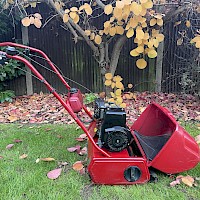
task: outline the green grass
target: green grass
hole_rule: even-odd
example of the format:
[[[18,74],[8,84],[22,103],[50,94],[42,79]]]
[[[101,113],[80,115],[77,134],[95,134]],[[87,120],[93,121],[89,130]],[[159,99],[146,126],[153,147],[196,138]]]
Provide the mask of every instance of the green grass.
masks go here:
[[[80,156],[75,153],[69,153],[66,148],[79,144],[83,147],[87,143],[80,143],[74,139],[82,133],[81,129],[75,130],[76,126],[72,125],[68,126],[64,125],[26,125],[22,126],[18,124],[0,124],[0,156],[4,156],[0,161],[0,200],[71,200],[87,200],[101,200],[105,199],[118,200],[148,199],[149,200],[172,200],[176,199],[193,200],[200,199],[200,190],[199,186],[190,188],[182,184],[172,188],[168,184],[172,181],[167,175],[160,173],[158,174],[159,180],[157,183],[149,183],[142,185],[120,186],[105,186],[101,185],[91,186],[91,181],[87,175],[81,175],[74,171],[70,170],[63,172],[59,178],[55,180],[48,179],[46,175],[50,170],[55,169],[58,165],[58,161],[65,161],[72,165],[75,161],[84,159],[85,157]],[[188,174],[195,177],[200,177],[200,164],[196,168],[181,174],[185,175]],[[198,130],[195,125],[186,124],[186,130],[194,136],[198,134]],[[54,162],[35,162],[37,158],[43,158],[46,157],[52,157],[57,160]],[[19,139],[23,141],[22,143],[16,143],[12,149],[8,150],[4,147],[13,142],[15,139]],[[29,156],[25,159],[19,159],[19,156],[25,153]],[[58,138],[57,135],[62,135],[64,138]]]

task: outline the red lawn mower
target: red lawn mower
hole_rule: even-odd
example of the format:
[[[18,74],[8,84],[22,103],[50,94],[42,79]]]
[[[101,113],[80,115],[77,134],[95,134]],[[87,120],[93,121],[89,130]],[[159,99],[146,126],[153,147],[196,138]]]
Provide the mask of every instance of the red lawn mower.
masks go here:
[[[18,44],[7,42],[3,42],[0,46],[7,47],[5,52],[0,50],[0,64],[4,64],[8,59],[12,59],[20,61],[26,65],[58,100],[67,111],[86,134],[88,138],[88,156],[89,160],[88,171],[93,182],[97,184],[107,184],[111,185],[122,184],[136,184],[148,182],[151,177],[151,170],[152,168],[168,174],[173,174],[189,170],[196,166],[200,160],[200,152],[198,144],[194,140],[176,121],[170,112],[166,109],[154,103],[150,104],[132,126],[128,128],[126,121],[126,114],[124,109],[112,103],[106,103],[102,98],[97,98],[95,102],[94,112],[94,116],[89,112],[83,102],[82,94],[79,89],[70,87],[58,70],[45,53],[38,49]],[[64,100],[27,59],[17,50],[19,48],[27,52],[33,52],[38,54],[44,58],[66,87],[68,91],[68,98]],[[87,128],[77,115],[83,109],[91,120],[89,127]]]

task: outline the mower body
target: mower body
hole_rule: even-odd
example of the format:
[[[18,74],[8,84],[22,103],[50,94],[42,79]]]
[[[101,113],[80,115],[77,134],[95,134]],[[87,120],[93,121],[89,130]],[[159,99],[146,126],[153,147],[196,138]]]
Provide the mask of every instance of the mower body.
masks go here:
[[[9,46],[6,52],[0,52],[0,64],[4,64],[6,60],[11,59],[20,61],[27,66],[57,99],[86,134],[88,138],[88,160],[89,158],[88,171],[93,182],[97,184],[107,184],[111,185],[122,184],[136,184],[148,182],[151,176],[151,167],[168,174],[173,174],[189,170],[196,166],[200,160],[199,146],[195,141],[176,121],[170,112],[166,109],[155,103],[150,104],[146,109],[131,127],[126,126],[126,114],[124,110],[116,105],[106,105],[102,99],[96,100],[96,109],[93,116],[83,103],[83,99],[80,90],[70,87],[59,71],[50,60],[46,54],[40,50],[19,44],[7,42],[0,44],[0,46]],[[33,52],[42,56],[62,82],[68,91],[68,95],[67,99],[63,99],[31,63],[20,54],[15,48],[23,49],[27,52]],[[84,110],[91,120],[89,127],[86,127],[76,113]]]
[[[191,169],[199,163],[200,157],[199,146],[195,141],[176,121],[170,112],[166,109],[157,104],[151,103],[136,121],[130,129],[135,142],[131,144],[128,148],[123,150],[120,152],[110,152],[105,149],[110,156],[109,158],[105,158],[98,150],[94,148],[92,144],[88,140],[88,157],[90,161],[88,168],[88,171],[93,181],[98,184],[135,184],[148,182],[150,179],[150,168],[154,168],[167,174],[174,174]],[[96,141],[95,135],[93,131],[96,126],[95,122],[89,127],[89,131]]]

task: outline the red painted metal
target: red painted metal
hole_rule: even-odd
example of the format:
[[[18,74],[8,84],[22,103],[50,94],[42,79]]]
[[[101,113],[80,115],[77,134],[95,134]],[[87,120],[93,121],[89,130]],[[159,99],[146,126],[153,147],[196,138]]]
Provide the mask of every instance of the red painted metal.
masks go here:
[[[170,134],[170,137],[163,147],[157,154],[154,159],[148,162],[148,166],[155,168],[165,173],[173,174],[185,171],[193,168],[199,163],[200,159],[200,152],[198,144],[195,142],[194,138],[189,135],[176,121],[170,111],[166,109],[155,103],[153,103],[147,107],[147,108],[136,121],[131,128],[132,131],[135,130],[143,134],[141,135],[154,137],[155,136],[161,136],[165,134]]]
[[[194,140],[176,121],[170,112],[166,109],[154,103],[149,105],[147,108],[130,128],[133,138],[140,153],[130,153],[128,149],[125,149],[119,152],[111,152],[106,149],[101,148],[97,145],[98,137],[94,130],[97,126],[95,118],[90,124],[87,129],[74,112],[76,112],[76,105],[78,105],[78,111],[82,107],[91,119],[93,119],[92,114],[89,112],[84,104],[77,101],[81,99],[80,92],[74,96],[73,103],[70,104],[69,97],[65,102],[54,89],[34,67],[31,63],[21,56],[13,56],[5,54],[8,58],[18,60],[22,62],[31,69],[31,70],[47,88],[58,100],[82,129],[88,137],[88,156],[89,160],[88,171],[94,183],[99,184],[107,184],[111,185],[124,184],[132,184],[145,183],[149,181],[150,177],[149,167],[155,168],[165,173],[172,174],[188,170],[196,166],[200,160],[200,154],[198,145]],[[142,146],[140,141],[135,131],[139,132],[142,136],[151,138],[168,134],[170,137],[164,145],[155,156],[152,160],[148,159],[145,150]],[[8,42],[5,43],[0,43],[0,46],[12,46],[21,48],[25,48],[40,54],[47,60],[49,64],[69,91],[70,87],[50,60],[43,52],[38,49]],[[125,171],[131,167],[134,167],[139,169],[141,173],[138,179],[132,182],[127,180],[125,177]]]

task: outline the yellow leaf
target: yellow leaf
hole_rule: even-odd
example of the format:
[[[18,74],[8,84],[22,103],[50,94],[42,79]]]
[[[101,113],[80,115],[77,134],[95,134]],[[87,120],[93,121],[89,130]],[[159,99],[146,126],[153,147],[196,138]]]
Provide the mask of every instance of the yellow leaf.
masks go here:
[[[112,77],[112,73],[107,73],[106,72],[105,77],[107,80],[111,80],[113,76]]]
[[[149,0],[145,3],[141,5],[147,9],[149,9],[153,7],[153,2],[150,0]]]
[[[141,16],[145,16],[147,12],[147,9],[144,7],[142,7],[142,10],[140,14]]]
[[[108,102],[112,103],[116,103],[115,102],[114,98],[110,98],[109,100],[108,98]]]
[[[79,21],[79,18],[80,20],[78,13],[75,18],[73,20],[76,25]]]
[[[56,161],[54,160],[56,159],[49,157],[45,158],[40,158],[40,160],[48,162],[52,161]]]
[[[163,26],[163,19],[157,19],[157,23],[159,26]]]
[[[144,48],[141,44],[141,46],[138,46],[135,50],[139,53],[143,53],[144,52]]]
[[[146,40],[150,39],[149,38],[149,33],[145,32],[144,35],[143,39]]]
[[[85,33],[88,37],[91,33],[91,31],[89,30],[85,30]]]
[[[115,98],[115,94],[112,92],[110,92],[112,98]]]
[[[135,50],[137,49],[134,49],[130,51],[130,55],[134,57],[138,56],[140,54]]]
[[[110,28],[109,32],[110,36],[114,36],[116,33],[116,29],[117,28],[114,27]]]
[[[147,27],[147,23],[145,22],[141,24],[143,28],[146,28]]]
[[[122,77],[118,75],[113,77],[113,81],[118,82],[122,81],[124,79],[120,78]]]
[[[124,87],[123,84],[119,81],[117,81],[115,87],[121,89],[125,88]]]
[[[112,82],[111,86],[112,90],[115,86],[115,82]]]
[[[138,40],[142,40],[144,38],[144,34],[143,30],[136,30],[136,37]]]
[[[77,15],[77,13],[75,12],[70,12],[69,15],[72,19],[75,19]]]
[[[28,17],[26,17],[21,20],[23,26],[27,27],[30,26],[31,22],[30,18]]]
[[[105,23],[104,21],[104,28],[106,28],[110,27],[110,21],[106,21]]]
[[[125,23],[121,21],[117,21],[117,23],[120,27],[121,26]]]
[[[195,48],[200,48],[200,41],[197,41],[195,46],[197,47]]]
[[[127,31],[126,35],[128,39],[129,38],[133,37],[134,33],[134,32],[133,28],[131,28]]]
[[[200,36],[197,36],[193,38],[192,41],[194,43],[198,42],[199,40],[200,42]]]
[[[143,59],[139,59],[136,61],[136,65],[139,69],[143,69],[146,68],[147,64],[147,62],[142,58]]]
[[[69,9],[65,9],[64,13],[68,14],[70,11]]]
[[[117,96],[120,96],[122,92],[121,89],[117,89],[115,92],[116,97]]]
[[[107,86],[110,86],[112,83],[112,81],[110,80],[106,80],[104,84]]]
[[[157,33],[156,38],[159,42],[162,42],[164,39],[164,35],[162,34],[158,34]]]
[[[126,99],[130,100],[132,98],[130,94],[131,93],[127,93],[124,95]]]
[[[126,103],[123,103],[121,104],[120,105],[121,108],[126,108]]]
[[[117,1],[116,3],[116,7],[120,9],[123,9],[124,7],[124,2],[122,1]]]
[[[156,19],[162,19],[162,15],[160,14],[158,14],[154,16]]]
[[[188,19],[186,22],[186,26],[189,28],[191,25],[190,21]]]
[[[120,35],[123,35],[124,33],[124,28],[121,26],[116,26],[116,33]]]
[[[140,0],[141,4],[147,3],[149,1],[147,0]]]
[[[69,9],[73,12],[77,12],[78,10],[78,8],[77,7],[73,7]]]
[[[107,15],[111,14],[113,12],[113,8],[111,4],[109,4],[105,6],[104,9],[104,13]]]
[[[150,26],[154,26],[157,22],[158,21],[154,18],[150,20]]]
[[[122,19],[122,9],[120,9],[116,7],[115,7],[113,12],[113,16],[118,19]]]
[[[40,28],[42,25],[42,23],[40,19],[36,18],[35,17],[34,24],[36,28]]]
[[[33,8],[36,8],[37,4],[36,2],[32,2],[31,4],[30,2],[30,6]]]
[[[124,4],[126,5],[130,5],[132,0],[123,0]]]
[[[157,57],[157,52],[156,51],[152,49],[152,51],[151,49],[148,53],[148,57],[150,58],[153,58]]]
[[[159,44],[159,43],[158,39],[153,39],[153,43],[154,47],[158,48]]]
[[[97,34],[98,35],[96,35],[94,40],[96,44],[101,44],[102,40],[101,36]]]
[[[104,31],[103,30],[99,30],[99,35],[103,36],[102,35],[104,34]]]
[[[179,25],[183,22],[181,21],[177,21],[179,22],[175,22],[174,27]]]
[[[94,40],[95,36],[95,33],[91,33],[90,36],[90,40]]]
[[[85,13],[86,11],[87,15],[92,15],[93,11],[89,4],[88,3],[89,6],[85,8]]]
[[[137,27],[138,23],[138,22],[135,17],[134,18],[130,18],[130,27],[135,28]]]
[[[69,19],[69,15],[65,13],[63,16],[63,22],[66,23],[67,23]]]
[[[122,97],[117,97],[116,102],[117,104],[121,104],[123,101]]]
[[[136,16],[140,15],[140,14],[142,11],[142,6],[135,2],[132,2],[130,9]]]

